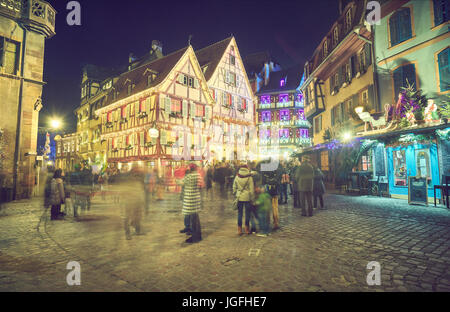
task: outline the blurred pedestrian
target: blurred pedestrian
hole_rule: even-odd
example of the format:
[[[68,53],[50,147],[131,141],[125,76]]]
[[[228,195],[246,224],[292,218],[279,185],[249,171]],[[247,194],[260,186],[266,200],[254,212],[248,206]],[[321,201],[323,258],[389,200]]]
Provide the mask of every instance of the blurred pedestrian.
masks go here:
[[[297,168],[295,176],[296,180],[297,180],[298,190],[300,194],[300,203],[302,210],[302,216],[313,216],[312,197],[313,186],[314,174],[314,169],[310,163],[309,155],[302,157],[302,161],[301,165]],[[305,200],[308,205],[308,210],[306,210]]]
[[[279,204],[287,204],[288,194],[288,185],[290,184],[290,180],[287,168],[284,162],[281,162],[280,167],[281,180],[279,193],[280,197],[279,200]]]
[[[71,189],[70,180],[68,176],[67,177],[63,171],[62,176],[65,196],[64,205],[64,215],[68,215],[72,212],[74,213],[74,217],[78,217],[77,216],[73,207],[73,203],[71,197]]]
[[[62,169],[56,169],[51,182],[50,193],[51,215],[51,220],[55,220],[61,217],[61,204],[64,203],[65,198],[64,187],[62,177]]]
[[[297,180],[295,177],[295,173],[300,164],[298,160],[299,159],[295,159],[292,165],[292,167],[290,173],[290,179],[292,187],[293,197],[293,207],[296,208],[300,208],[300,198],[298,188]]]
[[[245,233],[250,234],[249,224],[250,220],[251,208],[251,203],[254,199],[254,185],[252,175],[249,170],[247,165],[243,165],[239,170],[234,180],[233,185],[233,193],[236,197],[238,201],[238,234],[242,236],[242,222],[243,212],[245,208]]]
[[[321,170],[317,167],[314,172],[313,194],[314,198],[314,208],[317,208],[317,199],[321,200],[320,201],[320,209],[324,209],[323,195],[325,192],[325,186],[323,181],[324,177],[324,175]]]
[[[144,203],[142,191],[144,187],[143,184],[143,178],[141,174],[137,172],[131,172],[119,178],[119,185],[118,187],[122,193],[123,200],[122,204],[125,211],[124,226],[127,241],[131,239],[131,232],[130,227],[134,227],[136,235],[142,235],[141,221],[143,212],[142,210]]]
[[[199,217],[199,213],[201,209],[201,205],[200,186],[201,185],[200,176],[197,171],[197,167],[194,163],[189,166],[189,171],[184,178],[182,183],[183,185],[183,205],[182,212],[185,217],[185,225],[189,226],[191,237],[186,239],[186,243],[193,243],[201,241],[201,227]]]
[[[255,204],[257,207],[257,211],[259,222],[259,232],[256,236],[267,237],[270,230],[270,223],[271,201],[271,196],[266,192],[262,186],[259,186],[255,188],[256,197]]]

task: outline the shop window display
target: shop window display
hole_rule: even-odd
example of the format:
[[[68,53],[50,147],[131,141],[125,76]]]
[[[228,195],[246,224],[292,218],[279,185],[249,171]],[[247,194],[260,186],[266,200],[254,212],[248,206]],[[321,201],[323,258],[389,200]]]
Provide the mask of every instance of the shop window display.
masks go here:
[[[407,184],[407,170],[406,161],[405,150],[398,150],[393,152],[394,176],[394,180],[395,186],[406,186]]]

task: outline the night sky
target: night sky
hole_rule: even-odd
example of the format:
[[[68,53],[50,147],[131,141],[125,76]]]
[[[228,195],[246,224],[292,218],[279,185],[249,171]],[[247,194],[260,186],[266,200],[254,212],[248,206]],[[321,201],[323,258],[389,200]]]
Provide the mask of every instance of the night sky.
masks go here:
[[[45,54],[44,79],[47,83],[43,91],[43,108],[40,115],[40,124],[45,126],[50,115],[61,116],[64,120],[66,133],[74,132],[76,128],[76,119],[73,111],[80,103],[81,66],[89,63],[109,67],[119,67],[127,64],[130,51],[139,57],[150,51],[151,41],[155,39],[162,42],[165,55],[188,45],[188,36],[192,35],[191,45],[196,50],[234,35],[242,57],[257,52],[268,51],[284,68],[297,63],[303,64],[311,55],[338,16],[338,0],[278,0],[274,1],[228,0],[155,1],[151,0],[81,0],[81,26],[68,26],[65,20],[69,11],[65,8],[69,0],[49,0],[57,11],[56,36],[46,41]]]

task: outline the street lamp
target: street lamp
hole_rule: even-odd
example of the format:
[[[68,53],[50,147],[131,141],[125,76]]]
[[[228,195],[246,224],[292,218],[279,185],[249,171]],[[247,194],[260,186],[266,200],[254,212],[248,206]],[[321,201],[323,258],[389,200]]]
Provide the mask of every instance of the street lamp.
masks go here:
[[[56,130],[60,128],[61,128],[62,124],[61,120],[59,119],[53,118],[55,119],[51,119],[50,124],[51,128],[55,130]]]
[[[351,140],[352,136],[350,132],[346,132],[344,133],[342,138],[343,142],[347,142]]]

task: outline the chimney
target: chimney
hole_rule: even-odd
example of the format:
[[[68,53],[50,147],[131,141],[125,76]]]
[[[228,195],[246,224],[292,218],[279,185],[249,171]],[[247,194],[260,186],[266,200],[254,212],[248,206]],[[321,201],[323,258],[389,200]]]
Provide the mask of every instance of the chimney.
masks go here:
[[[152,44],[150,54],[153,54],[157,57],[155,58],[159,58],[163,57],[162,48],[162,43],[160,41],[156,40],[152,40]]]

